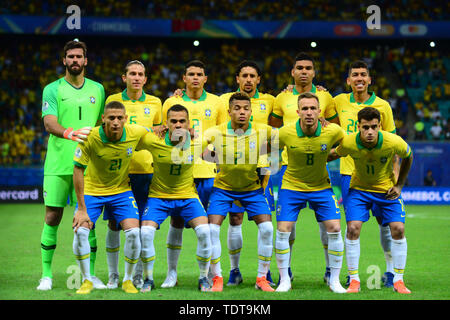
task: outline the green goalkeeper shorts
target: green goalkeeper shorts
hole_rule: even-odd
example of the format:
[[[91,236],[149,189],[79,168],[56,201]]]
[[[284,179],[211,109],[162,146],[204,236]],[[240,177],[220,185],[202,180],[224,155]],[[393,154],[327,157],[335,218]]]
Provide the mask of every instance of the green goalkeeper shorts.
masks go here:
[[[55,207],[64,207],[67,205],[74,206],[76,202],[76,195],[73,183],[73,175],[48,175],[44,176],[43,189],[43,194],[44,202],[46,206]]]

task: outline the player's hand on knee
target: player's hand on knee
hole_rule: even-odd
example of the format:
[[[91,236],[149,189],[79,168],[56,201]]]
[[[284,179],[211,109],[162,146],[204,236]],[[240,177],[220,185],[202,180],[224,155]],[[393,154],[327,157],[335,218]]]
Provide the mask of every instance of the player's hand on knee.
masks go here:
[[[82,143],[86,140],[92,129],[93,128],[88,126],[77,130],[73,130],[73,128],[68,128],[65,130],[63,134],[64,138],[70,140]]]
[[[93,224],[85,210],[80,210],[78,209],[75,213],[74,215],[72,227],[73,228],[75,233],[77,232],[78,228],[83,226],[86,222],[87,224],[90,229]]]

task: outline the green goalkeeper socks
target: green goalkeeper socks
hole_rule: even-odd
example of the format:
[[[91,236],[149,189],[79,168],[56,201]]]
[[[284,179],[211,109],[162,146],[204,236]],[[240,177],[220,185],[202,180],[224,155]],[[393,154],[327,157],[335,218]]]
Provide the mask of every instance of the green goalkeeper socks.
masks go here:
[[[91,250],[90,255],[90,272],[91,276],[95,276],[95,266],[97,247],[97,242],[95,229],[91,229],[93,230],[90,230],[89,236],[88,238]]]
[[[43,272],[42,274],[42,278],[47,277],[52,278],[52,273],[51,266],[54,252],[56,247],[57,239],[57,231],[59,226],[51,226],[44,223],[44,227],[41,236],[41,248],[42,268]]]

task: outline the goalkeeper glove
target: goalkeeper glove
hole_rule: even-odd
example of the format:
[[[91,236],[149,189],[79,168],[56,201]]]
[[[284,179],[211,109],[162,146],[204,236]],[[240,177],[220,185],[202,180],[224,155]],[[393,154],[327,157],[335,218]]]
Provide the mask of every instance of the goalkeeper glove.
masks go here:
[[[77,142],[84,143],[84,140],[86,140],[92,128],[93,127],[85,127],[74,131],[73,128],[68,128],[64,131],[63,135],[65,139],[72,140]]]

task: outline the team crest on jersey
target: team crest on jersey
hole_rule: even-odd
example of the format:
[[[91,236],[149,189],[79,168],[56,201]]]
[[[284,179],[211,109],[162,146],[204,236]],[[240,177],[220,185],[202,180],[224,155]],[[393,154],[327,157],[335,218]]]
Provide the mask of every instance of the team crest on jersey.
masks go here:
[[[249,144],[249,146],[250,150],[251,150],[255,149],[256,145],[257,144],[253,141],[252,140]]]
[[[96,100],[94,96],[92,96],[90,97],[90,101],[93,105],[94,104]]]
[[[127,156],[130,157],[132,155],[133,149],[134,148],[130,147],[128,148],[127,149]]]
[[[380,160],[381,163],[383,164],[387,162],[387,157],[381,157]]]
[[[78,146],[75,151],[75,157],[77,158],[81,158],[82,154],[82,152],[80,148]]]
[[[188,163],[192,163],[193,162],[194,156],[193,155],[189,155],[187,158]]]
[[[205,110],[205,116],[209,118],[209,116],[210,118],[212,114],[211,109],[209,109],[209,108]]]
[[[43,112],[44,110],[44,112],[48,110],[49,106],[49,103],[46,101],[44,101],[42,109]]]
[[[266,105],[262,103],[260,105],[260,109],[261,111],[265,111],[266,109]]]
[[[321,151],[327,151],[327,144],[321,144]]]
[[[144,107],[144,111],[145,115],[149,115],[150,114],[150,110],[147,106],[145,109]]]

